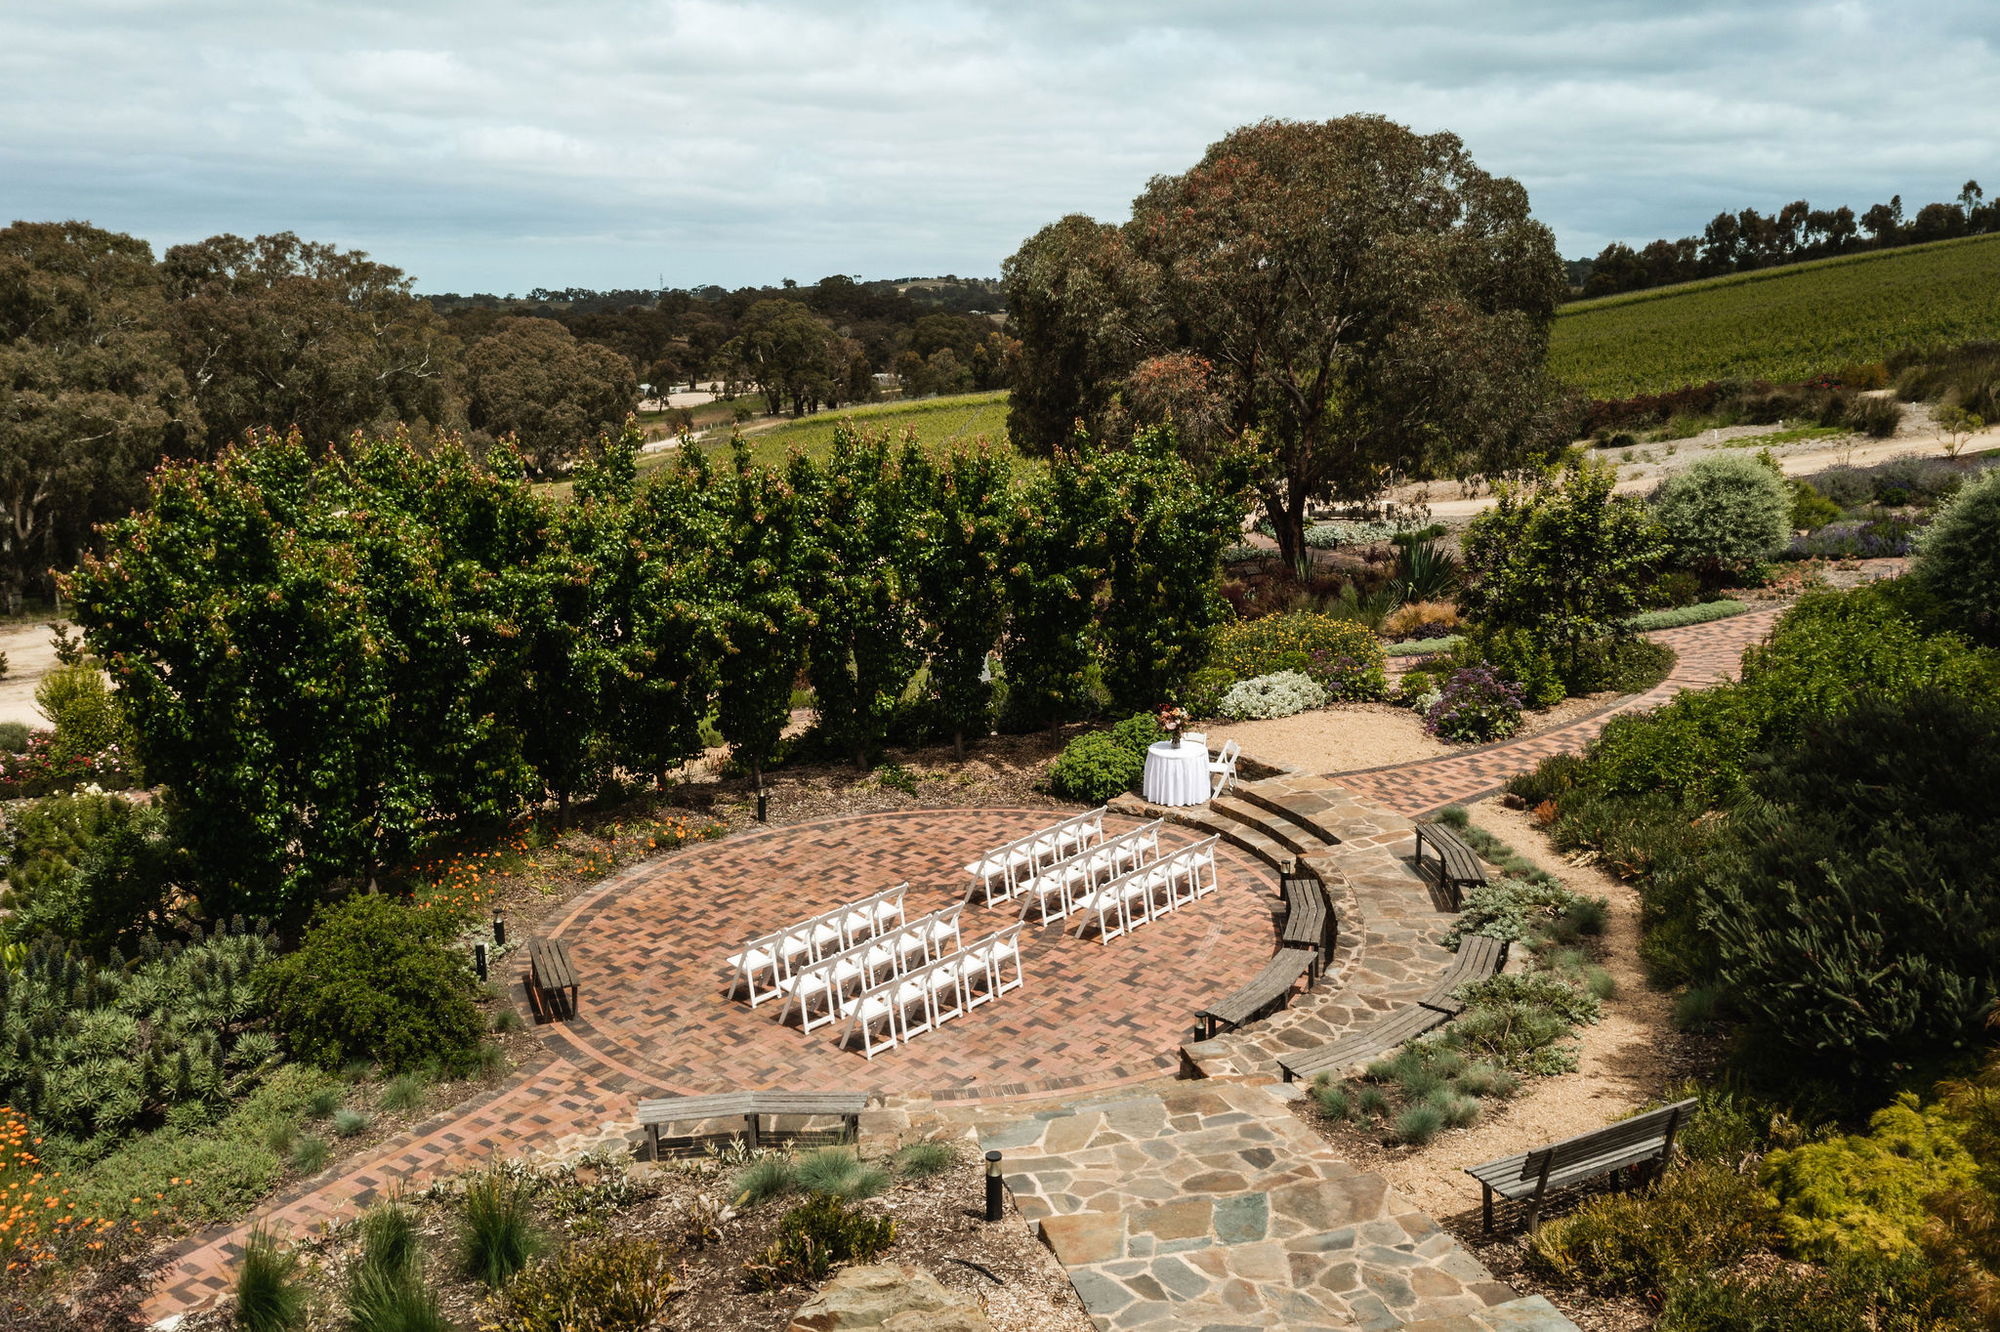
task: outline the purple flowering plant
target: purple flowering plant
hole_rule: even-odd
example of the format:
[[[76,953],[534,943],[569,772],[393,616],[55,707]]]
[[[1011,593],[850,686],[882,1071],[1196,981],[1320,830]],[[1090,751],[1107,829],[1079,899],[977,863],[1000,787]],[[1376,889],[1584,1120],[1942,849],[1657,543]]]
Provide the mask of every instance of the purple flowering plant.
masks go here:
[[[1505,680],[1492,666],[1483,664],[1454,670],[1443,682],[1437,699],[1424,714],[1425,728],[1433,734],[1451,741],[1481,742],[1505,739],[1520,726],[1523,697],[1519,684]]]

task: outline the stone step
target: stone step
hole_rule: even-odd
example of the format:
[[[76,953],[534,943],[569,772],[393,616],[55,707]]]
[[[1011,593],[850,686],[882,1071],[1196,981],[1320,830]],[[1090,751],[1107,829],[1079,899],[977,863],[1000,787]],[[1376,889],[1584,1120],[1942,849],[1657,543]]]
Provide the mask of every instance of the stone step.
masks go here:
[[[1154,805],[1130,794],[1114,798],[1108,805],[1115,812],[1146,819],[1162,818],[1205,835],[1217,834],[1226,842],[1264,861],[1275,870],[1296,857],[1294,851],[1264,831],[1236,819],[1211,813],[1206,806],[1168,807]],[[1275,877],[1270,890],[1276,892]]]
[[[1226,795],[1211,799],[1208,806],[1211,813],[1232,819],[1270,838],[1298,857],[1308,857],[1323,854],[1331,845],[1322,834],[1305,824],[1245,799]]]

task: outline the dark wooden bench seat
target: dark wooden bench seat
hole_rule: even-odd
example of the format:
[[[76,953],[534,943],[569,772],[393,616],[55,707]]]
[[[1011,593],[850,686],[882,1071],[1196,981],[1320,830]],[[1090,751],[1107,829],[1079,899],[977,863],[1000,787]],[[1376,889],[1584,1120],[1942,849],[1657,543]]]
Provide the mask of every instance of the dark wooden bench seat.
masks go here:
[[[567,944],[561,939],[537,938],[528,943],[529,979],[529,996],[539,1019],[547,1021],[576,1015],[579,986]]]
[[[1536,1228],[1547,1192],[1569,1187],[1636,1165],[1655,1163],[1662,1169],[1672,1161],[1675,1136],[1697,1103],[1691,1098],[1537,1149],[1467,1168],[1466,1172],[1482,1183],[1482,1213],[1485,1230],[1492,1231],[1494,1194],[1510,1200],[1529,1199],[1529,1230]]]
[[[1452,965],[1436,987],[1417,1001],[1423,1006],[1456,1018],[1464,1009],[1464,1003],[1453,997],[1453,992],[1462,985],[1486,978],[1496,973],[1504,966],[1508,950],[1508,942],[1478,935],[1468,935],[1461,938]]]
[[[650,1158],[658,1160],[662,1125],[743,1116],[745,1139],[752,1148],[760,1146],[761,1121],[764,1116],[841,1116],[843,1134],[851,1138],[857,1130],[859,1113],[867,1106],[867,1092],[794,1092],[759,1090],[740,1090],[708,1095],[642,1100],[637,1107],[637,1120],[648,1132]]]
[[[1451,826],[1439,823],[1417,823],[1415,827],[1416,841],[1415,865],[1421,876],[1425,866],[1424,851],[1427,843],[1436,857],[1440,885],[1446,894],[1453,910],[1462,909],[1463,889],[1484,884],[1487,880],[1485,868],[1477,855]]]
[[[1311,948],[1316,954],[1309,975],[1309,983],[1316,983],[1333,951],[1337,938],[1337,918],[1322,883],[1317,876],[1289,874],[1282,879],[1281,891],[1288,906],[1279,941],[1283,946]]]
[[[1237,1027],[1273,1011],[1288,1002],[1295,986],[1309,975],[1319,955],[1311,948],[1281,947],[1248,983],[1222,1000],[1198,1011],[1197,1018],[1203,1025],[1204,1039],[1212,1037],[1222,1029]]]
[[[1338,1073],[1353,1065],[1378,1058],[1395,1050],[1408,1041],[1425,1034],[1448,1020],[1448,1014],[1421,1004],[1411,1004],[1327,1046],[1280,1055],[1278,1060],[1286,1081],[1313,1076],[1321,1072]]]

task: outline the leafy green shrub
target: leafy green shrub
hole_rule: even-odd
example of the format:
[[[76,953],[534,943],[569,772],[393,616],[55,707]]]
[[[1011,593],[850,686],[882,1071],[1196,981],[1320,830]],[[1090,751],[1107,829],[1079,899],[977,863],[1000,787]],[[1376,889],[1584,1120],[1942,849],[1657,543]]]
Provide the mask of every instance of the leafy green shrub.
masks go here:
[[[1680,1279],[1725,1269],[1764,1246],[1773,1234],[1768,1206],[1754,1183],[1724,1166],[1691,1160],[1670,1168],[1651,1192],[1600,1196],[1581,1205],[1573,1214],[1548,1221],[1529,1238],[1530,1259],[1559,1280],[1600,1293],[1658,1293]]]
[[[1955,627],[1981,643],[2000,645],[2000,467],[1965,486],[1937,512],[1930,524],[1917,537],[1918,556],[1910,572],[1947,610]]]
[[[1926,1112],[1913,1094],[1905,1093],[1869,1118],[1869,1132],[1771,1153],[1759,1177],[1776,1202],[1779,1223],[1791,1248],[1804,1256],[1826,1261],[1848,1253],[1867,1252],[1890,1258],[1917,1253],[1924,1228],[1934,1220],[1924,1199],[1945,1189],[1973,1184],[1979,1166],[1962,1142],[1965,1124],[1934,1109]]]
[[[1238,681],[1224,696],[1220,708],[1222,715],[1235,720],[1252,720],[1280,718],[1325,705],[1329,697],[1325,689],[1307,675],[1294,670],[1283,670]]]
[[[260,1226],[251,1230],[236,1275],[233,1317],[236,1326],[247,1332],[290,1332],[306,1324],[308,1289],[299,1275],[297,1255]]]
[[[1791,537],[1792,496],[1779,473],[1758,460],[1735,452],[1712,453],[1664,479],[1653,496],[1653,508],[1664,532],[1672,557],[1683,565],[1715,576],[1738,572],[1775,556]]]
[[[102,672],[96,665],[82,664],[54,668],[38,684],[35,693],[37,704],[56,726],[51,758],[60,765],[76,759],[92,757],[118,744],[124,732],[124,718],[117,700],[110,691]]]
[[[1093,731],[1080,736],[1068,743],[1049,768],[1050,787],[1055,794],[1091,805],[1103,804],[1116,796],[1136,789],[1143,775],[1144,751],[1135,752],[1108,731]]]
[[[1789,524],[1794,531],[1811,531],[1841,518],[1844,514],[1841,506],[1823,494],[1811,482],[1803,480],[1791,480],[1792,501]]]
[[[1520,696],[1519,706],[1540,709],[1560,703],[1570,692],[1565,680],[1565,672],[1549,645],[1526,628],[1481,626],[1463,635],[1451,653],[1447,663],[1459,669],[1488,668],[1513,685]]]
[[[474,1001],[478,985],[464,957],[450,945],[451,925],[444,913],[419,911],[377,894],[363,894],[317,911],[298,948],[268,968],[265,985],[274,1020],[294,1056],[333,1071],[358,1058],[374,1060],[395,1072],[434,1061],[454,1070],[471,1067],[483,1037],[485,1022]]]
[[[1193,718],[1220,717],[1222,699],[1236,679],[1228,670],[1217,667],[1205,667],[1192,673],[1182,691],[1180,703]]]
[[[624,1236],[575,1244],[522,1272],[508,1289],[505,1313],[497,1325],[498,1332],[640,1332],[654,1325],[667,1308],[676,1285],[674,1251],[656,1241],[638,1236]]]
[[[101,841],[145,815],[140,807],[118,797],[93,792],[47,796],[13,812],[11,823],[12,842],[6,870],[7,889],[0,901],[13,915],[5,930],[14,939],[29,940],[50,931],[74,937],[64,926],[81,927],[84,905],[78,901],[75,881],[88,854]]]
[[[275,944],[268,931],[232,931],[219,925],[214,935],[167,943],[145,935],[139,957],[129,966],[115,952],[102,968],[52,938],[32,944],[14,970],[0,969],[0,1098],[46,1127],[77,1138],[105,1135],[107,1141],[143,1120],[181,1104],[217,1102],[251,1088],[276,1062],[269,1038],[249,1028],[260,1012],[256,999],[261,974],[270,966]]]
[[[1454,949],[1465,936],[1474,935],[1509,941],[1525,939],[1538,928],[1563,917],[1579,904],[1590,901],[1552,881],[1536,883],[1501,876],[1467,890],[1461,912],[1446,933],[1443,943]]]
[[[1674,608],[1648,611],[1633,617],[1626,622],[1626,627],[1634,632],[1649,632],[1698,624],[1735,616],[1750,610],[1749,604],[1739,600],[1719,599]]]
[[[1622,693],[1642,693],[1667,678],[1678,659],[1675,652],[1663,644],[1640,637],[1613,637],[1580,649],[1571,670],[1565,678],[1565,686],[1571,694],[1588,694],[1606,690]]]
[[[1109,729],[1110,733],[1120,744],[1142,756],[1151,745],[1167,738],[1167,733],[1161,726],[1155,714],[1142,711],[1112,725]]]
[[[1451,1042],[1469,1057],[1495,1066],[1538,1076],[1569,1071],[1576,1066],[1576,1050],[1567,1043],[1580,1025],[1597,1022],[1602,1010],[1598,999],[1551,972],[1541,971],[1522,974],[1500,974],[1460,987],[1456,994],[1468,1007],[1449,1029]]]
[[[1695,912],[1714,932],[1718,977],[1778,1067],[1862,1087],[1896,1081],[1908,1070],[1955,1058],[1974,1040],[1985,1011],[2000,991],[2000,819],[1993,818],[1990,793],[2000,787],[2000,708],[1979,709],[1946,694],[1924,693],[1899,702],[1867,701],[1839,721],[1811,725],[1800,747],[1787,751],[1750,782],[1755,797],[1722,825],[1712,846]]]
[[[1310,612],[1295,612],[1228,624],[1216,632],[1210,666],[1228,671],[1235,680],[1246,680],[1284,668],[1285,659],[1295,654],[1309,663],[1318,657],[1330,662],[1350,659],[1357,674],[1380,677],[1384,658],[1380,642],[1373,633],[1354,621]]]
[[[958,1162],[958,1150],[952,1143],[945,1141],[920,1141],[903,1146],[894,1156],[894,1166],[897,1173],[910,1179],[922,1179],[934,1177],[952,1168]]]
[[[1462,742],[1485,742],[1507,738],[1520,726],[1522,694],[1490,666],[1472,666],[1453,671],[1440,688],[1437,699],[1424,710],[1425,729],[1442,738]]]
[[[31,729],[23,722],[0,722],[0,751],[15,754],[23,753],[27,748]]]
[[[479,1176],[466,1188],[462,1202],[460,1233],[460,1262],[463,1270],[492,1289],[499,1289],[541,1249],[544,1242],[531,1221],[529,1190],[525,1183],[498,1169]]]
[[[1463,640],[1463,635],[1454,634],[1433,638],[1400,642],[1384,647],[1385,655],[1399,657],[1432,656],[1453,651]]]
[[[1691,1274],[1669,1286],[1654,1332],[1717,1332],[1720,1328],[1748,1332],[1850,1332],[1864,1328],[1877,1332],[1985,1332],[1992,1325],[1979,1319],[1950,1286],[1948,1276],[1917,1257],[1897,1260],[1845,1259],[1825,1269],[1782,1269],[1765,1273],[1709,1272]]]
[[[746,1279],[754,1290],[778,1290],[790,1285],[822,1281],[837,1263],[872,1261],[893,1243],[896,1225],[891,1218],[876,1216],[857,1206],[827,1195],[817,1195],[787,1212],[779,1223],[778,1237],[764,1252],[744,1265]]]
[[[1589,750],[1587,785],[1593,793],[1611,796],[1637,796],[1659,793],[1685,808],[1707,808],[1733,797],[1741,788],[1746,760],[1760,743],[1763,720],[1760,697],[1741,687],[1727,683],[1704,690],[1683,692],[1663,706],[1645,714],[1612,717]]]

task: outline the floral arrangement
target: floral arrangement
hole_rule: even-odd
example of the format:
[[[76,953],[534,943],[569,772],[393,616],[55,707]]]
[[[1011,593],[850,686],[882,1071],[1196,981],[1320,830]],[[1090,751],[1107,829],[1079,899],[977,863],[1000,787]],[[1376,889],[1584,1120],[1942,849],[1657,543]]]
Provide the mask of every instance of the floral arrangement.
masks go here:
[[[1181,734],[1189,724],[1190,718],[1188,711],[1184,708],[1176,705],[1162,705],[1155,714],[1159,727],[1166,732],[1178,743]]]
[[[1329,701],[1328,691],[1309,676],[1297,671],[1284,670],[1240,681],[1224,695],[1220,710],[1225,717],[1238,720],[1271,719],[1293,715],[1311,708],[1323,706]]]
[[[1425,727],[1431,733],[1447,740],[1483,742],[1504,739],[1520,726],[1523,697],[1519,685],[1503,679],[1493,667],[1483,664],[1457,670],[1444,680],[1435,697],[1418,700],[1417,706],[1424,716]]]

